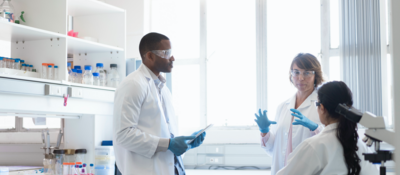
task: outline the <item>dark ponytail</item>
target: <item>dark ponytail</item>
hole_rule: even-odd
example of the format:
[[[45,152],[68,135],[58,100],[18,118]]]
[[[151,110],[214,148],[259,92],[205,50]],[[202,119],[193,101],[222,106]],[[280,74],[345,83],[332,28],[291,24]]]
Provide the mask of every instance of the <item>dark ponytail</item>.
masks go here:
[[[319,101],[325,108],[328,112],[330,118],[337,119],[338,121],[337,133],[336,135],[342,146],[344,151],[344,156],[348,171],[348,175],[359,175],[361,170],[360,161],[361,161],[357,154],[358,146],[357,147],[358,137],[357,128],[357,124],[350,121],[345,118],[341,115],[336,113],[335,110],[339,103],[344,103],[349,107],[353,105],[352,94],[351,90],[347,86],[344,82],[337,81],[333,81],[325,84],[318,88],[318,97]]]

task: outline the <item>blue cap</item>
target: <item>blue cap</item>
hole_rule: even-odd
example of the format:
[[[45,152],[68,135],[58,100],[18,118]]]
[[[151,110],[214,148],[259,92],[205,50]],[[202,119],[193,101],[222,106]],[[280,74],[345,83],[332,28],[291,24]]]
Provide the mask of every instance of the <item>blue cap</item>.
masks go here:
[[[85,70],[92,70],[92,67],[90,66],[85,66]]]
[[[97,77],[98,75],[99,77],[99,73],[95,72],[94,74],[93,72],[93,76]]]
[[[69,62],[67,62],[67,66],[70,67],[71,65],[71,63]]]
[[[102,140],[101,146],[113,146],[113,141],[111,140],[104,140],[103,142]]]
[[[79,165],[79,168],[82,168],[82,165]]]
[[[50,65],[48,65],[48,68],[52,68],[52,66]]]
[[[81,69],[81,66],[74,66],[74,68],[78,70]]]
[[[19,63],[21,61],[17,59],[16,58],[15,63]]]
[[[57,64],[56,66],[55,64],[54,68],[58,68]]]
[[[18,61],[22,60],[20,58],[16,58],[15,60],[20,60]]]
[[[97,62],[96,67],[103,67],[103,63],[98,63]]]
[[[26,66],[26,64],[22,64],[22,66]]]
[[[33,65],[28,66],[31,67],[33,67]]]
[[[3,60],[3,57],[0,57],[0,60]]]
[[[78,73],[80,73],[81,75],[82,71],[82,70],[78,69],[77,72]]]
[[[79,168],[79,165],[75,165],[75,168]]]
[[[22,63],[26,62],[24,60],[20,60],[21,64]]]
[[[83,167],[86,167],[87,164],[85,163],[83,163]]]
[[[77,72],[77,70],[75,69],[70,70],[73,72]]]
[[[95,166],[93,165],[95,164],[90,164],[91,167]]]

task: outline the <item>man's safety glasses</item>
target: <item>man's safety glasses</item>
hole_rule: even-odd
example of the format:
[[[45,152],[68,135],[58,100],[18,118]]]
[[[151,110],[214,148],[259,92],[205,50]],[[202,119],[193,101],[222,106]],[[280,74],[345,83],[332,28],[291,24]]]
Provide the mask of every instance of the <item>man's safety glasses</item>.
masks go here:
[[[172,50],[170,49],[166,50],[152,50],[151,52],[160,57],[166,59],[170,59],[172,56]]]

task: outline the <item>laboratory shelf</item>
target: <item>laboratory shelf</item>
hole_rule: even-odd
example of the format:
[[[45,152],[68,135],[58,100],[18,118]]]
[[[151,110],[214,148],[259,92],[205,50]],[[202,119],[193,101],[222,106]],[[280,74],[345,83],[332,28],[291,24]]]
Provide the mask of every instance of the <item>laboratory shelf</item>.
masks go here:
[[[21,24],[17,24],[4,21],[0,21],[0,30],[1,28],[0,36],[0,40],[10,41],[14,42],[15,41],[29,41],[42,40],[54,38],[64,38],[67,36],[66,35],[53,32],[23,25]]]
[[[123,13],[126,11],[122,9],[108,4],[97,0],[68,0],[68,7],[69,15],[76,16],[84,16],[95,15],[111,13]]]
[[[107,90],[115,91],[117,89],[115,88],[109,87],[97,86],[82,84],[77,83],[73,83],[65,81],[62,81],[62,84],[67,85],[73,86],[76,87],[81,87],[94,89]]]
[[[11,75],[22,76],[36,78],[40,78],[40,73],[35,72],[31,72],[27,71],[19,70],[4,68],[0,68],[0,74]]]
[[[51,80],[39,78],[30,77],[17,75],[13,75],[1,74],[0,72],[0,78],[7,78],[23,80],[29,81],[40,82],[56,84],[61,84],[61,81],[55,80]]]
[[[89,53],[96,53],[106,52],[108,53],[118,51],[123,51],[125,50],[121,48],[95,42],[73,37],[68,36],[67,38],[68,52],[68,53],[77,54],[82,53],[80,54]]]

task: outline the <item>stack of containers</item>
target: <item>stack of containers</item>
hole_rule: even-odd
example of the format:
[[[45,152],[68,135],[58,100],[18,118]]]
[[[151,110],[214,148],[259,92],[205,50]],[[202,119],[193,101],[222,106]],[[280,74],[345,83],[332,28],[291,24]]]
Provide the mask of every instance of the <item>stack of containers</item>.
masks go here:
[[[112,142],[110,146],[106,146],[96,147],[95,152],[95,174],[98,175],[114,175],[115,171],[115,158]]]

